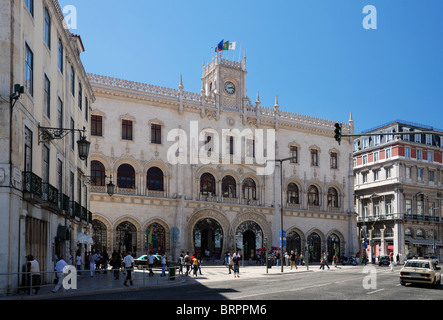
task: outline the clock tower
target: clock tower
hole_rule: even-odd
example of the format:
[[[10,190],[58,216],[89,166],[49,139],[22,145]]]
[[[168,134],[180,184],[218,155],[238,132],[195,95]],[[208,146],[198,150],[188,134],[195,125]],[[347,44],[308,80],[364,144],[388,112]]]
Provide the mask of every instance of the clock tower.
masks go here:
[[[246,78],[246,56],[239,62],[222,58],[220,54],[217,52],[216,57],[212,59],[212,63],[205,65],[203,62],[202,93],[205,97],[205,101],[209,104],[215,104],[218,116],[223,110],[232,111],[237,111],[241,113],[246,106],[247,99]]]

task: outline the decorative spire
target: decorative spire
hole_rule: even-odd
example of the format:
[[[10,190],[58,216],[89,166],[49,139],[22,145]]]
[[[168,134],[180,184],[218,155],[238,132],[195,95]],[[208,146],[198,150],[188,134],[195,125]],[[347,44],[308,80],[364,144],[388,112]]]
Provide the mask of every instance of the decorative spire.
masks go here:
[[[279,109],[278,98],[277,94],[275,98],[275,103],[274,107],[277,111]]]
[[[257,91],[257,93],[256,104],[259,105],[260,104],[259,91]]]
[[[180,75],[179,88],[181,90],[183,90],[184,86],[183,87],[182,75]]]

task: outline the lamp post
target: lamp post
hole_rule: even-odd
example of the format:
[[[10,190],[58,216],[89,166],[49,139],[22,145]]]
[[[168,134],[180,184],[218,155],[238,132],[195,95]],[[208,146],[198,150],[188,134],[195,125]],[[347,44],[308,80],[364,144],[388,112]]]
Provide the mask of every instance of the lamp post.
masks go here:
[[[112,175],[109,176],[105,175],[104,174],[104,178],[110,178],[110,180],[108,184],[106,184],[106,190],[109,196],[113,196],[113,195],[115,192],[115,186],[112,181]],[[83,175],[84,181],[85,183],[90,184],[92,179],[98,178],[96,177]]]
[[[284,266],[283,259],[283,236],[284,232],[283,227],[283,175],[282,166],[283,162],[297,159],[297,157],[287,157],[289,158],[280,159],[266,160],[268,161],[272,161],[279,162],[280,164],[280,215],[280,222],[281,226],[280,230],[281,234],[280,238],[281,250],[281,272],[283,272],[283,264]]]

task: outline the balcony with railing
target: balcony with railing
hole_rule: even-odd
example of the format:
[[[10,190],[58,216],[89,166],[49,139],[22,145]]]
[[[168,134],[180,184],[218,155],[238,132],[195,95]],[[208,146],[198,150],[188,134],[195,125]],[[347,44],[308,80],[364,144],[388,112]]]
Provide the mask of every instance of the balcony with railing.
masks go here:
[[[49,210],[50,210],[54,212],[58,212],[60,211],[59,202],[59,193],[57,188],[46,182],[42,182],[42,200],[43,198],[42,207]]]
[[[42,203],[43,199],[42,179],[38,176],[32,172],[25,172],[23,173],[24,177],[24,190],[23,188],[24,195],[24,199],[32,203]]]
[[[440,217],[436,216],[431,216],[418,214],[408,213],[393,213],[389,214],[385,214],[372,216],[373,215],[367,216],[360,216],[357,218],[357,222],[371,222],[391,220],[404,220],[423,221],[434,222],[438,223],[443,221]]]

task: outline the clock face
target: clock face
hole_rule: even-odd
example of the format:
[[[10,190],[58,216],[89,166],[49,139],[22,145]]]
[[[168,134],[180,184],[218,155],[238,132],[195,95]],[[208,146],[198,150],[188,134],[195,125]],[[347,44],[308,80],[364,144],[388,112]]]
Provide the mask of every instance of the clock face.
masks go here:
[[[226,83],[225,81],[224,88],[226,93],[230,94],[234,94],[235,92],[235,86],[231,81],[227,81]]]

